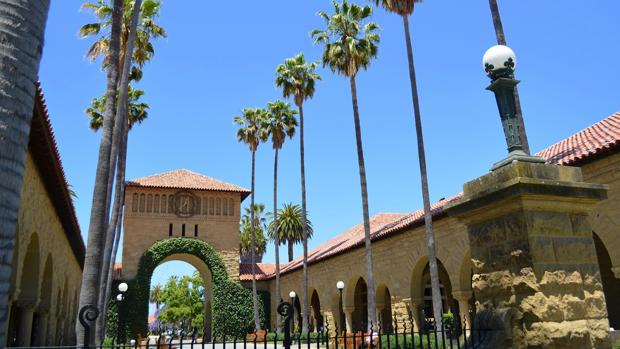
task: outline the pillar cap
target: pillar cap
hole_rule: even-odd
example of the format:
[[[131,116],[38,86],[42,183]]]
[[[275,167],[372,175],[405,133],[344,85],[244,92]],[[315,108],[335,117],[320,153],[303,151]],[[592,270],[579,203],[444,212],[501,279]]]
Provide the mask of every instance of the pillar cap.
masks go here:
[[[468,301],[472,298],[473,294],[474,293],[470,290],[466,290],[468,291],[453,291],[452,294],[453,298],[459,301]]]

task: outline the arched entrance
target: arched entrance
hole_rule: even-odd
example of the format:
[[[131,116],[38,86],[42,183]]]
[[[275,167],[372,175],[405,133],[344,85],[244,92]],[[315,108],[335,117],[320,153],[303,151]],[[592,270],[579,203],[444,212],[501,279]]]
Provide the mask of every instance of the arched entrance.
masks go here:
[[[608,251],[599,236],[595,233],[593,233],[593,237],[601,275],[607,308],[610,327],[616,329],[620,329],[620,279],[616,278],[612,270],[612,263],[610,255]]]
[[[354,332],[363,331],[367,331],[368,313],[367,286],[366,282],[363,278],[359,278],[355,285],[353,302],[354,304],[354,309],[352,313],[352,328]]]
[[[392,312],[391,295],[389,290],[387,286],[382,283],[377,289],[376,295],[377,301],[377,308],[379,319],[378,319],[382,334],[383,333],[392,333],[393,330],[392,325]]]
[[[311,313],[310,311],[311,317],[309,323],[311,327],[310,331],[316,332],[321,331],[323,327],[323,317],[321,313],[321,306],[318,294],[316,290],[313,290],[311,294],[311,303],[310,301]]]
[[[433,321],[433,303],[429,263],[427,258],[423,257],[418,262],[414,268],[411,287],[412,301],[417,307],[411,311],[417,313],[412,315],[414,315],[414,321],[419,322],[425,319]],[[438,266],[440,290],[443,312],[451,311],[456,314],[458,313],[458,305],[452,297],[452,288],[448,272],[441,261],[437,260]]]
[[[183,260],[191,264],[199,270],[211,290],[211,301],[205,302],[205,313],[212,322],[206,325],[212,325],[206,335],[222,335],[225,331],[228,336],[234,335],[233,330],[241,334],[247,333],[251,328],[252,320],[252,303],[251,292],[229,278],[225,264],[215,249],[205,242],[197,239],[189,238],[172,238],[155,242],[141,257],[136,277],[131,280],[125,280],[129,285],[129,289],[126,295],[126,302],[130,303],[133,307],[121,308],[119,314],[126,319],[130,337],[135,337],[139,334],[144,336],[148,333],[147,316],[152,273],[157,266],[169,260]],[[234,312],[231,317],[230,311]]]
[[[27,248],[23,264],[23,268],[21,273],[20,290],[16,304],[17,305],[9,327],[9,336],[10,343],[14,346],[29,346],[32,344],[33,330],[36,326],[37,320],[35,314],[35,307],[38,302],[39,295],[40,255],[39,240],[37,234],[33,233]]]

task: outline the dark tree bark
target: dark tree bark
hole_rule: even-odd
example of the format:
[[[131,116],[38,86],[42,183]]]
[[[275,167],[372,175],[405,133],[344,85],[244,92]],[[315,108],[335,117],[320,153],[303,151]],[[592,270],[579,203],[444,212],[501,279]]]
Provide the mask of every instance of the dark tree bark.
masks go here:
[[[305,173],[305,162],[304,139],[304,121],[303,104],[299,104],[300,126],[300,154],[301,184],[302,206],[302,217],[303,221],[302,228],[303,260],[303,286],[301,298],[302,304],[302,333],[308,333],[309,326],[308,325],[308,297],[307,293],[308,285],[308,274],[307,257],[308,253],[307,244],[307,211],[306,196]]]
[[[366,262],[367,266],[367,305],[368,309],[367,324],[369,330],[374,323],[376,325],[377,318],[376,313],[375,284],[374,279],[372,256],[370,222],[369,215],[367,185],[365,166],[362,142],[361,128],[359,114],[355,76],[350,76],[350,82],[354,119],[356,140],[361,192],[362,200],[363,218],[363,222],[365,238]]]
[[[252,283],[253,304],[254,320],[255,326],[255,330],[261,330],[260,324],[259,309],[257,292],[256,277],[256,256],[255,221],[255,211],[254,207],[255,203],[255,156],[256,151],[252,149],[251,180],[251,227],[251,261]]]
[[[274,207],[273,212],[274,218],[273,229],[275,237],[274,241],[275,247],[276,271],[276,286],[275,284],[276,292],[276,304],[279,304],[281,298],[280,279],[280,271],[279,248],[280,243],[278,227],[277,204],[278,161],[278,155],[279,149],[275,147],[274,152]],[[280,314],[276,312],[276,329],[277,333],[280,333],[281,327],[281,318]]]
[[[294,240],[292,239],[288,239],[288,262],[292,262],[294,258],[294,249],[293,251],[294,244]]]
[[[6,343],[6,324],[8,320],[8,306],[12,269],[12,263],[16,237],[16,230],[30,130],[36,91],[36,84],[43,45],[45,28],[49,7],[49,0],[34,1],[20,0],[0,0],[0,31],[2,38],[0,42],[0,84],[2,91],[0,95],[0,177],[2,181],[0,188],[0,267],[0,338],[0,347]]]

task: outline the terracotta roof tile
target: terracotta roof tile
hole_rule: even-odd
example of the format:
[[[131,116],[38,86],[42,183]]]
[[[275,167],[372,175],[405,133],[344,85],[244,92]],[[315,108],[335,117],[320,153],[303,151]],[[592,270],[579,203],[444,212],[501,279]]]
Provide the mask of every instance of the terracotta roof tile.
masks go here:
[[[247,189],[228,183],[185,169],[179,169],[166,172],[126,181],[126,186],[141,187],[170,188],[181,189],[209,190],[214,191],[237,192],[241,193],[244,199],[251,192]]]
[[[620,111],[606,118],[563,140],[537,153],[537,155],[546,159],[549,163],[561,165],[574,165],[586,160],[593,159],[620,146]]]
[[[546,159],[549,163],[561,165],[572,165],[602,155],[611,150],[620,149],[620,111],[603,120],[547,148],[536,154]],[[375,241],[392,235],[411,227],[424,224],[424,213],[421,209],[408,214],[381,213],[371,218],[371,240]],[[308,252],[308,260],[309,264],[337,255],[358,247],[364,246],[364,239],[363,224],[359,224],[322,244],[316,248]],[[446,204],[460,199],[464,194],[460,193],[450,198],[443,199],[431,205],[431,210],[434,220],[444,214],[443,210]],[[291,272],[302,267],[303,258],[299,257],[281,268],[283,273]],[[251,273],[250,264],[241,270],[241,278],[251,279]],[[262,280],[274,277],[273,272],[269,275],[261,274],[260,279]]]
[[[275,264],[257,263],[256,266],[256,280],[264,280],[270,278],[275,272]],[[239,273],[241,281],[252,281],[251,267],[251,263],[241,263],[239,266]]]

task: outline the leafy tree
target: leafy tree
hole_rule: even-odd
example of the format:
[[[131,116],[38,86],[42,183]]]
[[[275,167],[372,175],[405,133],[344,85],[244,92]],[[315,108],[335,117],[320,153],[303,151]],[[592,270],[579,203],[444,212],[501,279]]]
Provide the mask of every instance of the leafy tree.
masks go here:
[[[5,344],[8,314],[8,292],[11,282],[11,262],[13,258],[16,236],[16,229],[28,143],[36,91],[36,84],[44,38],[46,21],[49,8],[49,0],[34,1],[17,0],[13,1],[1,1],[0,6],[2,17],[0,28],[3,38],[0,44],[0,82],[2,89],[0,115],[0,177],[3,183],[0,190],[0,259],[3,271],[0,275],[0,325],[0,343]]]
[[[234,123],[240,126],[236,134],[238,141],[244,143],[249,147],[251,154],[251,203],[250,207],[255,207],[255,155],[259,145],[267,139],[268,135],[268,130],[266,126],[267,120],[267,113],[264,109],[247,108],[242,111],[242,116],[238,116],[233,119]],[[255,250],[256,242],[255,231],[256,227],[255,214],[255,210],[250,210],[250,227],[251,245],[250,249],[251,253],[252,285],[254,320],[255,330],[261,329],[259,310],[259,302],[257,294],[256,281],[256,261]]]
[[[438,327],[441,328],[442,312],[443,314],[436,254],[434,233],[433,231],[431,205],[430,200],[424,143],[418,92],[412,46],[409,25],[409,18],[413,13],[415,3],[422,0],[373,0],[377,5],[381,4],[387,11],[392,12],[402,17],[404,26],[409,68],[409,72],[414,112],[414,117],[417,139],[420,174],[423,199],[425,227],[426,231],[427,250],[430,271],[434,318],[436,319]]]
[[[269,230],[270,238],[274,240],[277,238],[284,244],[288,242],[288,254],[289,262],[293,260],[293,245],[303,241],[303,215],[301,206],[297,204],[285,203],[279,211],[278,209],[278,215],[279,219],[276,227],[275,221],[271,221],[269,225]],[[313,232],[312,222],[308,219],[307,222],[307,239],[312,238]],[[275,233],[277,230],[278,234]]]
[[[315,42],[324,45],[324,49],[322,58],[323,66],[327,66],[334,72],[349,78],[352,98],[358,162],[362,198],[363,220],[365,240],[367,271],[368,299],[368,326],[376,322],[376,311],[375,288],[372,259],[370,228],[366,174],[362,144],[361,129],[358,106],[356,80],[356,76],[360,69],[367,69],[372,61],[377,55],[380,38],[377,32],[379,27],[376,23],[368,21],[373,11],[370,6],[359,6],[344,0],[340,3],[333,0],[334,13],[330,15],[324,12],[318,13],[326,21],[326,28],[321,30],[315,30],[311,33]]]
[[[187,333],[194,327],[203,328],[204,320],[204,312],[205,290],[204,282],[198,273],[194,272],[193,276],[172,276],[161,290],[158,297],[163,306],[159,312],[158,319],[161,324],[169,324],[184,329]]]
[[[278,66],[276,70],[276,86],[282,89],[283,95],[286,98],[293,97],[295,104],[298,108],[300,117],[299,121],[300,137],[300,159],[302,206],[302,216],[307,217],[305,174],[304,128],[304,120],[303,103],[307,100],[313,97],[315,90],[315,82],[322,78],[314,72],[318,63],[307,63],[303,54],[299,54],[292,58],[286,59],[284,63]],[[307,291],[308,287],[307,246],[307,226],[303,224],[303,253],[304,257],[303,266],[303,288],[301,297],[302,307],[302,327],[304,332],[308,332],[308,298]],[[276,277],[279,281],[279,270],[276,270]],[[289,245],[289,259],[291,254]]]
[[[263,214],[265,208],[265,204],[255,204],[254,207],[254,232],[255,240],[254,249],[257,261],[260,262],[267,248],[267,240],[265,236],[266,226],[266,220]],[[251,212],[249,207],[245,207],[246,212],[243,216],[240,223],[240,249],[241,261],[244,263],[251,261],[252,242],[251,225]]]
[[[298,125],[295,115],[297,111],[291,109],[290,103],[286,103],[278,100],[278,101],[268,103],[268,109],[269,116],[268,123],[268,127],[274,151],[274,200],[273,223],[276,228],[278,224],[277,206],[278,160],[279,149],[281,149],[287,137],[292,138]],[[276,264],[276,300],[281,299],[280,280],[280,272],[279,249],[280,242],[278,233],[276,234],[274,240]],[[280,329],[280,316],[278,312],[276,321],[277,327],[278,333]]]

